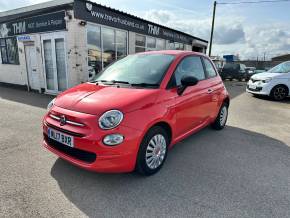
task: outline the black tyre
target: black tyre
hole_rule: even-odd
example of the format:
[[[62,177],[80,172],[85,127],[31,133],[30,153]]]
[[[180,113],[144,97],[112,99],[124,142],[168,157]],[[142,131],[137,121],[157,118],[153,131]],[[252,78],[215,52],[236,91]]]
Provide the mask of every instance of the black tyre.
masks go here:
[[[221,107],[217,117],[213,124],[212,123],[212,128],[218,130],[220,130],[224,128],[226,124],[228,116],[228,105],[227,103],[223,103]]]
[[[275,86],[272,90],[270,94],[271,98],[276,101],[281,101],[283,100],[288,96],[289,92],[288,88],[286,86],[282,85],[278,85],[276,86]]]
[[[168,134],[162,127],[156,126],[150,129],[144,137],[141,143],[138,154],[136,166],[136,171],[143,175],[149,176],[154,174],[158,172],[162,167],[166,159],[168,150],[169,140]]]

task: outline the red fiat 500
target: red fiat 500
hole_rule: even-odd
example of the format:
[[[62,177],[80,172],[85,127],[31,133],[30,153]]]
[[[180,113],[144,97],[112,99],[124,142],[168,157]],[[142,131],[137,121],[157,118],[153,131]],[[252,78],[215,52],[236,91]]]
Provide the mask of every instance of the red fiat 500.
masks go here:
[[[199,130],[209,125],[216,129],[222,129],[226,125],[229,103],[229,96],[219,75],[212,61],[206,56],[199,53],[180,51],[156,51],[130,55],[114,63],[99,74],[90,82],[79,85],[64,92],[55,98],[48,106],[48,112],[43,119],[43,129],[44,137],[43,144],[46,148],[69,162],[85,169],[100,172],[130,172],[134,170],[146,175],[155,174],[165,162],[168,150],[179,141]]]

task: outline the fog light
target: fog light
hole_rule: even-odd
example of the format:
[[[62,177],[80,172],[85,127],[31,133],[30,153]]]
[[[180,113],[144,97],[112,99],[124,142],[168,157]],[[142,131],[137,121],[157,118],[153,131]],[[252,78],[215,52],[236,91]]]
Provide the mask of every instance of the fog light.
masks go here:
[[[103,139],[103,143],[106,145],[112,146],[117,145],[122,143],[124,139],[124,136],[123,136],[119,134],[110,134],[112,135],[108,135]]]

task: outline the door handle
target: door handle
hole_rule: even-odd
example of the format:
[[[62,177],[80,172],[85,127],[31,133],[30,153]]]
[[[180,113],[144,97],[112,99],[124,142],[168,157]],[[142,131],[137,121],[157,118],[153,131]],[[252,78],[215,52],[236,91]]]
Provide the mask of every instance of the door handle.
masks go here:
[[[209,89],[208,88],[207,93],[210,94],[215,91],[213,89]]]

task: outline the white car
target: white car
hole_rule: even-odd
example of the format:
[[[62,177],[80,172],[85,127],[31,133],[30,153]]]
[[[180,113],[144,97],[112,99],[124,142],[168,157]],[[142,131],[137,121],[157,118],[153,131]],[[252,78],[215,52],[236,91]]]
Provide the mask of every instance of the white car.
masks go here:
[[[284,99],[288,96],[290,95],[289,93],[290,87],[290,61],[287,61],[282,63],[278,65],[266,72],[253,75],[248,82],[246,91],[253,94],[254,95],[264,95],[272,97],[275,100],[279,101]]]

